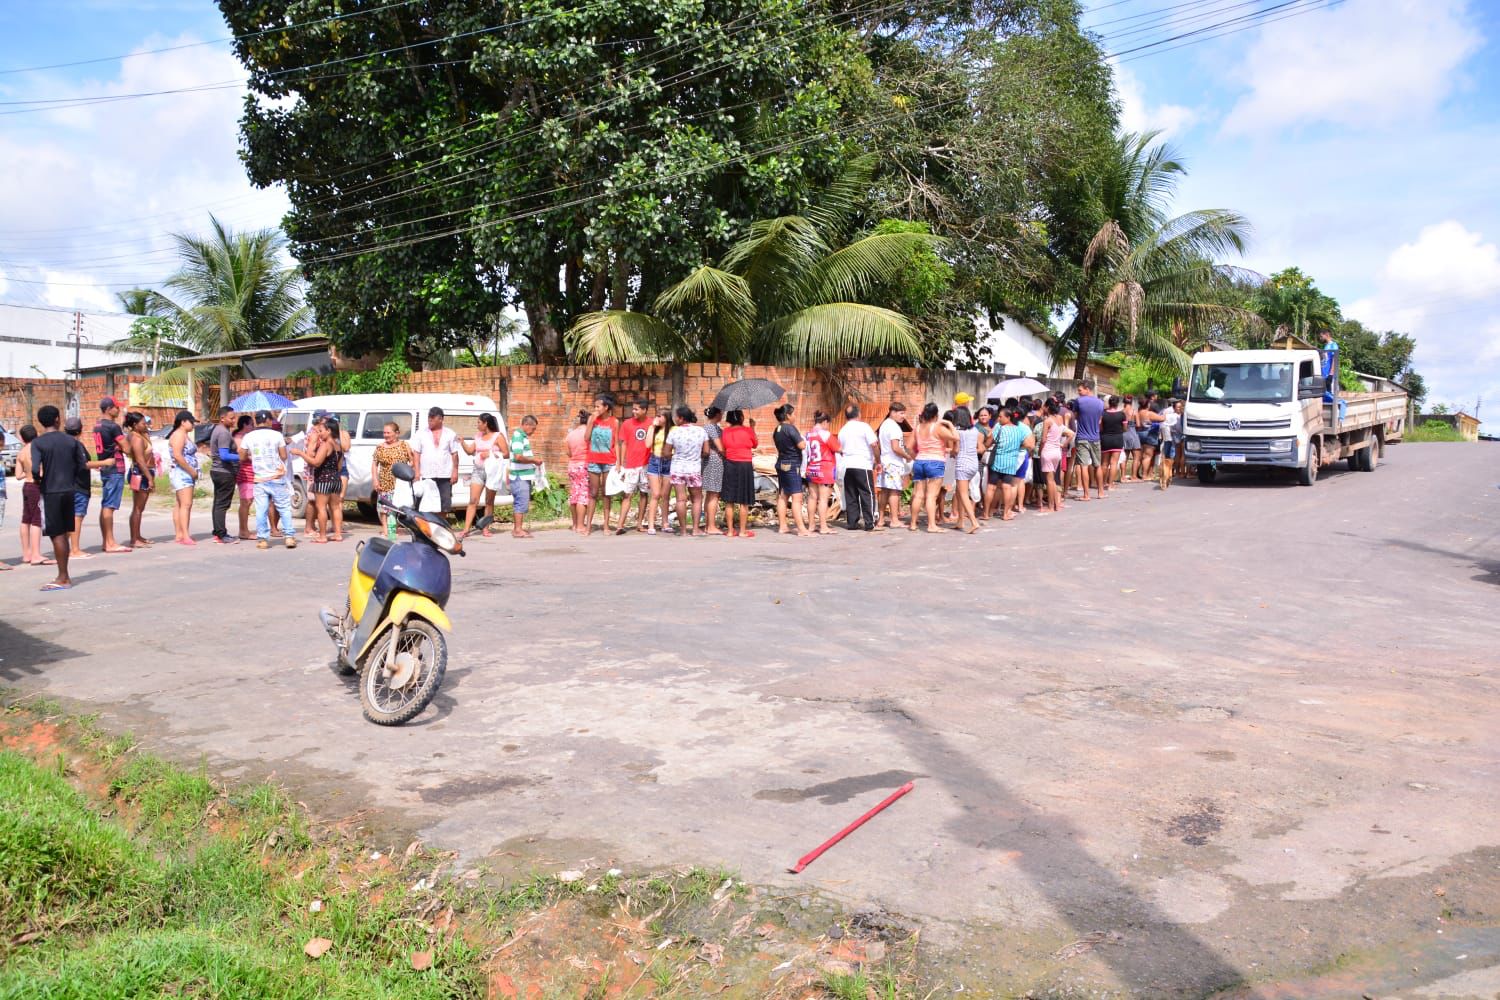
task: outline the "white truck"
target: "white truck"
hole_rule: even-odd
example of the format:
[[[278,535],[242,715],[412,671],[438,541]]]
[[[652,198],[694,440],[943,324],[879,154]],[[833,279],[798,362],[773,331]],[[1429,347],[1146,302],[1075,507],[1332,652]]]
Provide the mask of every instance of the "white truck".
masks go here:
[[[1213,483],[1222,471],[1246,468],[1294,468],[1302,485],[1313,486],[1321,468],[1345,458],[1353,470],[1374,471],[1387,443],[1402,438],[1407,414],[1407,398],[1404,392],[1331,393],[1333,402],[1325,401],[1326,383],[1318,350],[1265,350],[1200,352],[1192,358],[1192,374],[1184,416],[1184,453],[1202,483]]]

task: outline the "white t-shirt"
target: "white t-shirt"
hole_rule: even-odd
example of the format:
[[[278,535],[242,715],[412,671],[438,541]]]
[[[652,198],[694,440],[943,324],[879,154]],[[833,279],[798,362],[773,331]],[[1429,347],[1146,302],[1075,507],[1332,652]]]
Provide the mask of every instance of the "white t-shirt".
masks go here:
[[[907,461],[896,453],[893,447],[893,442],[904,442],[904,432],[895,420],[888,418],[881,424],[879,432],[879,440],[882,465],[894,465]]]
[[[838,433],[842,454],[842,464],[845,469],[874,470],[874,447],[877,443],[877,438],[873,429],[866,423],[861,420],[849,420]]]
[[[412,449],[419,457],[419,479],[449,479],[453,477],[453,456],[458,450],[458,439],[454,431],[444,425],[435,442],[432,430],[424,427],[413,432],[409,442]]]
[[[280,453],[286,444],[283,434],[268,427],[262,427],[246,433],[241,440],[241,446],[250,455],[255,482],[267,482],[283,478],[285,473],[285,463]]]
[[[683,424],[675,427],[668,433],[667,442],[673,449],[669,471],[670,475],[690,475],[701,474],[702,466],[702,447],[707,437],[703,428],[695,424]]]

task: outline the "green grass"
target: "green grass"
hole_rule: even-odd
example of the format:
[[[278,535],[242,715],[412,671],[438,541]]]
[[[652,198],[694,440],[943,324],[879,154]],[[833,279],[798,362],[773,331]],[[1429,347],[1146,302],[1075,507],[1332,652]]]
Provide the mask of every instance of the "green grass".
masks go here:
[[[1428,421],[1405,431],[1404,440],[1408,442],[1422,443],[1435,442],[1462,442],[1464,439],[1454,427],[1439,421]]]
[[[258,785],[226,798],[203,774],[182,770],[148,755],[132,755],[108,786],[119,815],[105,819],[50,761],[43,765],[6,750],[0,758],[0,1000],[64,997],[80,1000],[172,996],[234,1000],[313,997],[418,1000],[483,996],[478,954],[459,935],[435,936],[413,916],[407,876],[398,871],[367,874],[365,884],[381,890],[378,898],[341,889],[331,852],[314,846],[296,806],[272,785]],[[334,946],[317,962],[305,956],[302,948],[313,936],[331,938]],[[435,952],[432,969],[419,973],[410,967],[411,952],[430,949]],[[310,912],[312,899],[323,900],[321,912]]]

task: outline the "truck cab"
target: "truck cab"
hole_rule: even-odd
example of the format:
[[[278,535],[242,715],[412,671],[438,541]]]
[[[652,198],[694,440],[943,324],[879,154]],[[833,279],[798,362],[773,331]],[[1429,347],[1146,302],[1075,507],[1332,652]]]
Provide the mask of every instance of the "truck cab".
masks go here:
[[[1404,418],[1405,393],[1344,393],[1329,390],[1318,350],[1265,350],[1200,352],[1194,356],[1184,419],[1184,450],[1187,462],[1196,467],[1201,482],[1214,482],[1220,471],[1244,468],[1293,468],[1304,485],[1312,485],[1321,467],[1345,457],[1353,468],[1372,471],[1388,437],[1399,437]]]

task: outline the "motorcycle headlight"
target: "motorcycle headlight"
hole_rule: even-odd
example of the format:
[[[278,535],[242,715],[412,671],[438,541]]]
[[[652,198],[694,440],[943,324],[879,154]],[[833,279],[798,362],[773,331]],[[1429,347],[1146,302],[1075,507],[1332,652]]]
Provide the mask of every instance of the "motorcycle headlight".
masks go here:
[[[414,523],[421,532],[437,546],[447,552],[455,553],[461,550],[461,544],[459,540],[447,526],[429,520],[425,518],[418,518]]]

